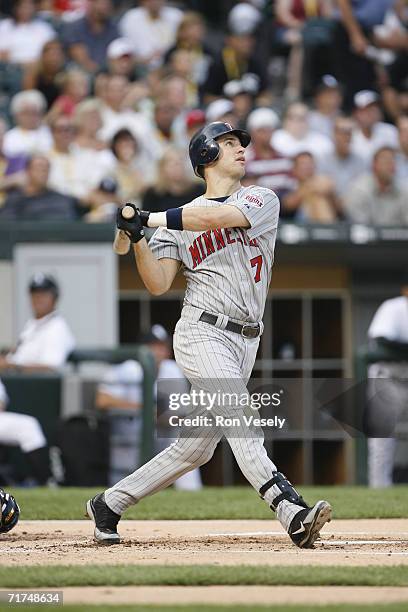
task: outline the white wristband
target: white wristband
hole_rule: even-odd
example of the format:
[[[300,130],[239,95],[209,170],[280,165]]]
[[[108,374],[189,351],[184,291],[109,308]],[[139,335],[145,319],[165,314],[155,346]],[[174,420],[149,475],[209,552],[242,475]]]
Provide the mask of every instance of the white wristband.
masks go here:
[[[148,227],[152,228],[163,227],[167,227],[167,221],[166,212],[157,212],[155,213],[150,213],[148,220]]]

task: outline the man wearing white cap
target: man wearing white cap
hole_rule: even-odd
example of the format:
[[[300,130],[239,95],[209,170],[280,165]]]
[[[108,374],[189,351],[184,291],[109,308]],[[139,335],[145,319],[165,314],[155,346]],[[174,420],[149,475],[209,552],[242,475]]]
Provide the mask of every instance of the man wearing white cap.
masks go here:
[[[222,98],[221,98],[214,101],[209,104],[206,110],[206,122],[211,123],[215,121],[221,121],[229,123],[235,126],[236,118],[233,112],[234,108],[232,101]]]
[[[271,145],[271,141],[274,130],[278,127],[280,122],[277,114],[270,108],[263,107],[252,111],[248,117],[247,124],[247,128],[251,136],[251,143],[247,150],[246,157],[246,171],[245,180],[246,184],[255,184],[271,189],[280,197],[290,190],[294,188],[294,181],[291,176],[291,172],[293,164],[292,160],[279,154]]]
[[[107,57],[108,69],[110,74],[121,75],[126,77],[132,82],[135,78],[135,61],[132,44],[127,38],[117,38],[110,43],[107,49]]]
[[[392,125],[381,121],[382,115],[379,103],[379,97],[376,92],[369,90],[362,90],[355,94],[354,99],[354,117],[357,123],[358,128],[353,135],[352,148],[353,153],[361,156],[366,162],[370,162],[375,152],[382,146],[388,146],[398,150],[398,130]]]

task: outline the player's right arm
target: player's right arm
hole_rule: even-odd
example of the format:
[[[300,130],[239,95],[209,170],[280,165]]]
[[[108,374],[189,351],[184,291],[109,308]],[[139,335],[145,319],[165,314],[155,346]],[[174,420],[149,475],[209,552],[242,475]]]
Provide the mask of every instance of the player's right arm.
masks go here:
[[[149,247],[145,239],[143,239],[133,245],[136,261],[137,268],[140,275],[147,290],[153,295],[161,295],[169,290],[176,275],[180,267],[180,261],[176,259],[168,258],[157,259]]]

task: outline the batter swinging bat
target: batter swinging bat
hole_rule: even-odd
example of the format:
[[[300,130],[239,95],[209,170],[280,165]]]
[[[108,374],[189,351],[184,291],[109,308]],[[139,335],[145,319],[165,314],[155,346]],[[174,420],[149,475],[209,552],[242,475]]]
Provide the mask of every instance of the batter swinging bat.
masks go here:
[[[114,241],[113,245],[113,249],[116,254],[120,255],[124,255],[128,253],[131,245],[129,238],[123,230],[117,230]],[[132,219],[134,217],[135,213],[134,209],[128,205],[126,205],[122,208],[121,213],[122,217],[128,220]]]

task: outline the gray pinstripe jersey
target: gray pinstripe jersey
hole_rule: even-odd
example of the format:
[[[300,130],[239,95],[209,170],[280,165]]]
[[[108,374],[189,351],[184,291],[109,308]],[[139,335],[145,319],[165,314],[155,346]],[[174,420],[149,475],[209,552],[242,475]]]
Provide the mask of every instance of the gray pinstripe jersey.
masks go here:
[[[152,237],[149,245],[157,259],[170,258],[180,260],[187,283],[184,305],[193,306],[212,313],[225,315],[238,321],[254,323],[260,321],[262,317],[271,276],[279,214],[279,199],[273,191],[257,186],[241,188],[221,203],[201,196],[189,203],[184,207],[214,207],[226,204],[236,206],[245,216],[251,224],[249,229],[236,228],[211,230],[204,232],[178,231],[159,228]]]

